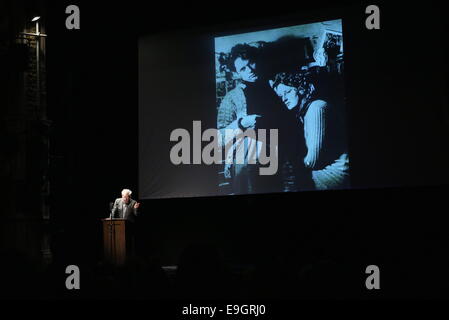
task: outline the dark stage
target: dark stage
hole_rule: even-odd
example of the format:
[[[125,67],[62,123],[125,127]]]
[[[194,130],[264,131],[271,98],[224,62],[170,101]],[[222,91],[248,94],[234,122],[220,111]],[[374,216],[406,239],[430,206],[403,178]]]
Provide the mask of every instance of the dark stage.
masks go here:
[[[190,302],[199,299],[226,301],[267,301],[283,299],[366,299],[449,298],[449,238],[446,215],[449,186],[448,26],[441,6],[429,3],[425,8],[378,2],[381,12],[381,30],[365,29],[367,2],[307,2],[275,7],[245,3],[237,10],[228,8],[232,3],[180,6],[175,9],[118,3],[105,5],[80,2],[81,22],[79,31],[65,28],[67,2],[33,1],[25,2],[5,1],[0,6],[0,34],[1,168],[0,189],[4,199],[1,213],[0,270],[2,299],[164,299]],[[209,64],[200,64],[203,37],[210,34],[232,34],[343,18],[344,50],[344,83],[351,189],[223,195],[201,169],[182,176],[171,185],[186,192],[176,194],[163,181],[164,170],[151,165],[142,172],[142,127],[161,135],[165,121],[173,121],[173,127],[189,126],[203,114],[188,101],[202,101],[190,83],[196,82],[215,109],[214,59],[204,55]],[[130,188],[140,207],[136,223],[135,254],[117,268],[104,260],[101,219],[110,215],[109,203],[120,197],[122,188]],[[148,91],[142,90],[138,41],[145,36],[176,41],[162,44],[173,49],[169,52],[151,52],[153,70],[167,69],[166,74],[149,75],[153,82]],[[41,50],[40,73],[36,75],[35,38],[22,34],[36,32],[31,17],[41,15],[41,32],[47,35]],[[152,95],[161,92],[149,109],[164,99],[167,107],[145,115],[139,107],[141,93]],[[81,290],[66,289],[67,265],[78,265],[81,275]],[[380,267],[380,290],[368,290],[365,285],[368,265]],[[144,155],[151,159],[168,158],[169,137]],[[140,198],[145,190],[170,190],[160,196]],[[203,70],[211,70],[211,82],[201,82]],[[203,121],[215,125],[216,113]],[[194,181],[202,181],[204,187],[195,189]],[[152,173],[146,184],[146,170]],[[179,56],[193,48],[191,55]],[[192,45],[188,39],[200,39]],[[194,61],[184,68],[185,61]]]

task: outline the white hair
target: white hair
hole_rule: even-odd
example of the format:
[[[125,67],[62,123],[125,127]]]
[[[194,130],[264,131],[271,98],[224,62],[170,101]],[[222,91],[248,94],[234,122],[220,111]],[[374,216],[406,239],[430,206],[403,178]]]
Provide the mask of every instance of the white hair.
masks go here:
[[[125,194],[131,195],[132,193],[133,192],[129,189],[123,189],[121,192],[122,195]]]

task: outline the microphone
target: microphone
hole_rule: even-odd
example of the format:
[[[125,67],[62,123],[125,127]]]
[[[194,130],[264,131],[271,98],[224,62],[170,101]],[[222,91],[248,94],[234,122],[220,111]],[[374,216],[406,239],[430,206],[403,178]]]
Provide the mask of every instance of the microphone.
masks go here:
[[[114,206],[114,202],[110,202],[109,204],[110,210],[110,219],[114,218],[112,217],[113,213],[112,211]]]

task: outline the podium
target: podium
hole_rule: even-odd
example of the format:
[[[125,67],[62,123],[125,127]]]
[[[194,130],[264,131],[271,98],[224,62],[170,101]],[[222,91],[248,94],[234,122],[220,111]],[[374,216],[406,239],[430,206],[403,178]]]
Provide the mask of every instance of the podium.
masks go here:
[[[133,241],[132,236],[131,227],[126,219],[115,219],[106,218],[102,219],[103,229],[103,235],[104,257],[106,261],[116,266],[120,266],[124,264],[128,255],[132,252],[132,245],[131,247]]]

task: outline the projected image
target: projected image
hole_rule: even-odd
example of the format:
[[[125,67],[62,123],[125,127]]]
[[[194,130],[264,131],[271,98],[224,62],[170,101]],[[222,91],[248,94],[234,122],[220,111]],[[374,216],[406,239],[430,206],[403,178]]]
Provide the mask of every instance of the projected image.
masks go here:
[[[342,20],[329,21],[227,36],[215,38],[216,96],[217,124],[220,134],[219,142],[225,156],[220,166],[218,186],[221,194],[237,194],[344,189],[349,188],[349,160],[347,144],[343,73],[344,67]]]

